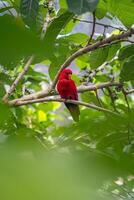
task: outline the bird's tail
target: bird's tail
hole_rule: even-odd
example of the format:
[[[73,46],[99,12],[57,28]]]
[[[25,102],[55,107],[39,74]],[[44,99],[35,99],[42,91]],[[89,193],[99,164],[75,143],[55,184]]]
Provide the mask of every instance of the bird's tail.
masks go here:
[[[79,106],[71,103],[65,103],[66,106],[70,112],[71,115],[74,121],[77,122],[79,121],[79,117],[80,113]]]

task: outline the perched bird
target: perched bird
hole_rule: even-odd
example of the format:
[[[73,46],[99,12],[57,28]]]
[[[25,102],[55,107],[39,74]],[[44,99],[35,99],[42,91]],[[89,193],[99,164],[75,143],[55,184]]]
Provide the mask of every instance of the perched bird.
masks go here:
[[[57,88],[58,92],[61,97],[61,98],[73,100],[78,100],[78,95],[75,83],[74,82],[71,78],[72,72],[70,69],[64,69],[60,74],[59,79],[57,84]],[[78,122],[79,121],[79,117],[80,113],[79,106],[71,103],[65,103],[66,106],[70,112],[71,115],[74,121]]]

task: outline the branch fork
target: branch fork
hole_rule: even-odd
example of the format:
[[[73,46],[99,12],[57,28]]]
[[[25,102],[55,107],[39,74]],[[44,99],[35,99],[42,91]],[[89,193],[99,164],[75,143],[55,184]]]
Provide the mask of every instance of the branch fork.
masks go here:
[[[50,99],[43,98],[45,97],[57,95],[57,93],[55,93],[55,88],[58,81],[59,76],[62,70],[66,68],[77,58],[82,55],[95,50],[99,48],[103,48],[103,47],[112,43],[120,42],[120,41],[129,37],[134,34],[134,28],[130,28],[129,30],[118,35],[113,35],[110,37],[97,42],[91,45],[86,46],[80,49],[70,56],[63,64],[57,73],[57,74],[50,87],[46,90],[40,91],[36,93],[24,96],[24,97],[17,99],[11,100],[13,101],[8,101],[8,98],[15,89],[17,85],[23,77],[24,75],[27,71],[34,58],[34,55],[32,55],[24,67],[23,71],[21,72],[13,83],[8,93],[3,97],[3,101],[9,103],[9,105],[16,106],[27,105],[27,104],[43,102],[54,101],[64,102],[66,100],[60,99],[56,99],[54,98],[50,100]],[[98,85],[88,86],[84,86],[83,88],[79,87],[78,90],[78,92],[84,92],[94,90],[102,89],[108,87],[121,85],[120,83],[112,82],[106,82],[108,83],[103,83]],[[95,105],[91,105],[87,103],[79,101],[75,101],[67,100],[71,103],[87,106],[86,107],[92,108],[97,110]],[[98,110],[106,112],[105,111],[108,109],[105,109],[101,107],[100,106]],[[134,90],[133,88],[128,94],[129,93],[133,92]],[[107,112],[111,112],[113,111],[109,111]]]

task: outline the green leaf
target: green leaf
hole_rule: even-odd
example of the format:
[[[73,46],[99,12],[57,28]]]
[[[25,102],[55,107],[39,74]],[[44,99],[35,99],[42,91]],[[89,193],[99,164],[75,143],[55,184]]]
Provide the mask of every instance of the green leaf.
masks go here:
[[[90,58],[90,67],[92,68],[96,68],[103,64],[106,60],[108,55],[109,49],[110,48],[106,47],[104,48],[98,49],[92,52],[91,51]]]
[[[66,55],[61,54],[63,55],[56,57],[54,57],[52,62],[49,68],[49,74],[51,79],[53,80],[57,73],[60,67],[66,59]]]
[[[93,103],[97,105],[99,105],[98,102],[97,98],[96,97],[95,92],[87,92],[82,94],[81,93],[81,97],[84,102]]]
[[[89,36],[83,33],[74,33],[76,34],[72,34],[68,36],[66,36],[66,40],[67,39],[71,41],[78,44],[82,44],[86,42],[87,42],[87,41],[89,38]]]
[[[45,46],[45,53],[47,56],[51,56],[53,53],[54,49],[55,41],[57,37],[61,31],[68,23],[72,18],[74,15],[73,13],[66,11],[66,12],[62,14],[53,20],[47,29],[47,30],[44,37],[43,42]]]
[[[119,57],[118,55],[119,59],[119,60],[123,61],[124,59],[129,58],[129,57],[134,55],[134,45],[132,44],[122,47],[119,53]]]
[[[102,19],[104,16],[105,18],[105,16],[107,12],[107,10],[105,2],[103,0],[99,0],[99,2],[95,11],[95,14],[98,19]]]
[[[7,15],[5,15],[0,17],[0,27],[2,27],[0,33],[1,42],[0,43],[0,64],[7,67],[12,68],[13,68],[17,65],[20,60],[33,54],[41,54],[43,47],[41,44],[41,42],[30,30],[26,28],[20,19],[21,18],[12,18],[14,17]]]
[[[59,2],[60,8],[64,8],[67,9],[68,8],[66,0],[59,0]]]
[[[5,84],[9,83],[7,84],[11,83],[11,81],[8,75],[3,72],[1,73],[0,74],[0,81],[3,83],[7,83]]]
[[[109,61],[110,60],[115,56],[117,52],[120,47],[120,44],[115,44],[111,45],[107,47],[95,50],[96,51],[91,52],[90,57],[90,67],[92,68],[96,68],[103,64],[105,61]]]
[[[1,80],[0,81],[0,99],[2,99],[3,95],[4,97],[5,91],[4,86]]]
[[[0,127],[3,128],[8,127],[10,124],[11,122],[13,125],[13,121],[14,117],[12,112],[11,111],[10,107],[0,102],[0,111],[1,109],[0,116]]]
[[[133,21],[134,17],[134,1],[132,0],[110,0],[106,1],[103,1],[107,3],[106,4],[108,12],[110,12],[113,16],[117,16],[122,22],[125,26],[129,27],[133,24],[134,20]]]
[[[37,28],[36,27],[36,21],[38,13],[39,7],[39,0],[21,0],[20,9],[21,14],[23,19],[25,23],[33,29]]]
[[[133,56],[129,58],[124,61],[120,75],[121,79],[121,81],[134,81],[134,56]]]
[[[30,67],[27,73],[24,77],[24,81],[29,81],[33,83],[33,82],[37,84],[41,82],[42,81],[44,81],[48,83],[47,77],[44,73],[38,72],[34,70],[31,68]]]
[[[73,19],[69,21],[69,22],[61,32],[61,36],[62,35],[70,34],[70,33],[75,27],[79,22],[76,20]]]
[[[89,62],[90,64],[89,59],[90,58],[89,54],[85,54],[79,57],[75,60],[76,65],[81,69],[87,67],[89,67]]]
[[[119,50],[121,46],[119,42],[118,44],[114,44],[109,46],[109,50],[107,59],[108,61],[112,59],[116,54],[118,50]]]
[[[70,11],[74,12],[74,13],[79,15],[84,13],[87,12],[93,12],[95,9],[99,1],[100,0],[78,0],[80,1],[76,0],[71,1],[73,0],[67,0],[67,3]]]

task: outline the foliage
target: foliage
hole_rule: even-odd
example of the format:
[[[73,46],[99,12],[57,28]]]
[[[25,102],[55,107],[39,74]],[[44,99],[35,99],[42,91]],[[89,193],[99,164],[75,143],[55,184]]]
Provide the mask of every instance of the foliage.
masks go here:
[[[23,69],[28,59],[31,55],[35,56],[34,61],[9,98],[11,100],[32,94],[48,87],[51,83],[63,63],[72,55],[87,45],[89,38],[91,45],[106,39],[107,33],[111,36],[122,34],[131,27],[133,23],[134,15],[134,1],[130,0],[106,0],[80,1],[60,0],[57,11],[53,4],[49,6],[49,1],[8,0],[0,9],[0,122],[0,184],[1,192],[0,197],[2,200],[13,199],[33,199],[51,199],[63,199],[67,200],[76,199],[89,199],[98,200],[113,199],[128,200],[133,198],[134,194],[133,184],[134,150],[134,109],[133,94],[126,93],[134,87],[134,43],[132,38],[126,38],[115,43],[108,44],[80,56],[75,59],[71,65],[74,73],[73,78],[78,86],[82,84],[90,86],[95,84],[98,85],[107,82],[118,82],[119,86],[106,87],[102,89],[84,92],[79,94],[79,99],[85,102],[109,109],[115,112],[115,114],[104,113],[81,106],[80,122],[74,123],[69,114],[62,104],[58,102],[53,102],[33,104],[17,107],[4,104],[2,98],[18,75]],[[92,14],[94,12],[97,20],[109,20],[109,24],[103,24],[104,31],[98,34],[96,28],[92,38],[84,32],[83,34],[84,26],[80,21]],[[50,21],[46,26],[44,37],[41,39],[42,32],[47,16]],[[114,27],[112,31],[108,29],[109,25]],[[123,180],[120,187],[117,180]],[[41,65],[41,72],[38,70]]]

